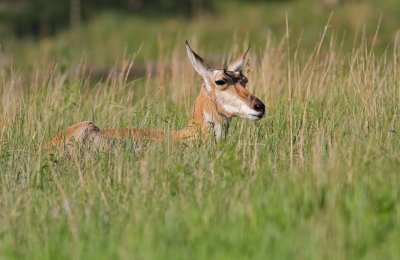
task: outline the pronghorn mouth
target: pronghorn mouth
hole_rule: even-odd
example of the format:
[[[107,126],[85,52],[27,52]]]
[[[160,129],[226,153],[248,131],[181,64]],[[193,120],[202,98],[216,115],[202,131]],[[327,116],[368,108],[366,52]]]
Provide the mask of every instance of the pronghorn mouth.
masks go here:
[[[250,114],[248,115],[248,119],[256,121],[262,119],[265,114],[266,113],[262,113],[258,114]]]

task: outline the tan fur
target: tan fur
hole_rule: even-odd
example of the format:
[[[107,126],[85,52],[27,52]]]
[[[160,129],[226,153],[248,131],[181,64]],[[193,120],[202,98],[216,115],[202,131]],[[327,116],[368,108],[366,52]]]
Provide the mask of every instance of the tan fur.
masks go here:
[[[216,138],[218,139],[227,132],[231,117],[236,116],[248,117],[254,120],[258,120],[264,115],[264,111],[258,112],[252,109],[252,103],[256,99],[264,106],[261,102],[248,91],[245,87],[247,80],[237,68],[240,68],[244,61],[247,52],[232,63],[228,68],[232,67],[238,71],[215,70],[211,70],[201,57],[192,51],[187,43],[188,54],[194,67],[205,80],[205,84],[196,99],[191,119],[186,128],[178,131],[170,131],[147,129],[130,128],[116,129],[99,129],[94,123],[87,121],[75,124],[58,133],[47,142],[43,147],[50,152],[53,148],[70,147],[88,147],[91,149],[95,149],[111,147],[125,138],[162,140],[166,138],[174,140],[193,140],[203,135],[208,132],[213,131]],[[244,114],[240,107],[236,108],[239,99],[240,106],[245,106],[245,110],[249,110],[258,113],[256,119],[251,115]],[[218,80],[224,80],[225,84],[216,84]],[[233,106],[235,111],[231,111]]]

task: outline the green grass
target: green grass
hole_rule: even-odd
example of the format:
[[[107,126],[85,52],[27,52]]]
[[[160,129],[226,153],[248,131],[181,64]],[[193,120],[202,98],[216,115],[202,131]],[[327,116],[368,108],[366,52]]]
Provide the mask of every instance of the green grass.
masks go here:
[[[53,54],[43,57],[42,64],[33,65],[27,53],[20,55],[33,69],[24,70],[17,66],[2,62],[0,71],[0,259],[107,259],[112,258],[133,259],[266,259],[398,259],[400,255],[400,127],[399,123],[400,85],[399,45],[393,40],[385,53],[372,44],[373,34],[357,40],[353,50],[341,45],[341,38],[337,32],[328,30],[318,51],[319,41],[317,37],[310,48],[298,46],[295,34],[290,39],[291,51],[287,51],[286,42],[265,39],[255,44],[250,54],[249,89],[267,104],[268,116],[257,123],[235,118],[226,140],[216,144],[208,137],[193,143],[155,142],[129,142],[114,150],[88,154],[59,152],[51,157],[41,150],[41,143],[64,127],[83,120],[94,120],[99,127],[125,127],[129,126],[177,129],[185,126],[195,98],[201,87],[199,79],[192,69],[182,46],[172,46],[180,37],[151,44],[164,44],[165,53],[154,53],[159,73],[125,81],[124,69],[129,68],[131,51],[115,53],[114,63],[119,72],[106,79],[93,82],[88,76],[70,72],[77,63],[69,57],[52,65]],[[222,42],[223,53],[237,53],[248,39],[236,41],[230,49]],[[201,45],[203,35],[198,33],[201,49],[211,49],[212,43]],[[38,46],[29,42],[26,52],[34,53]],[[106,50],[93,42],[93,49]],[[84,70],[84,62],[76,67],[78,71]],[[49,40],[62,42],[63,37]],[[216,64],[225,60],[217,57]],[[162,49],[159,45],[148,49]],[[206,57],[214,55],[200,52]],[[113,55],[104,54],[106,60]],[[60,52],[54,48],[56,57]]]
[[[257,53],[261,53],[267,40],[278,44],[285,35],[285,17],[287,13],[289,20],[291,37],[297,41],[302,50],[309,55],[322,33],[331,13],[332,15],[328,30],[336,33],[342,43],[345,50],[351,51],[356,43],[363,37],[372,42],[375,32],[379,27],[379,33],[375,41],[375,51],[382,53],[388,48],[392,48],[395,37],[398,30],[400,6],[396,0],[376,1],[372,0],[360,1],[345,1],[334,8],[321,8],[319,4],[320,0],[295,0],[289,1],[251,4],[238,1],[216,1],[216,9],[211,13],[200,15],[191,21],[181,16],[169,17],[139,14],[129,15],[119,13],[107,12],[99,14],[79,28],[62,32],[55,36],[37,40],[28,38],[21,40],[0,34],[2,49],[11,54],[10,61],[18,68],[26,67],[33,69],[49,61],[68,68],[81,62],[83,55],[88,66],[99,67],[109,67],[115,64],[116,59],[121,59],[123,55],[130,55],[140,49],[136,62],[141,64],[154,61],[165,56],[169,56],[177,47],[182,48],[186,39],[194,43],[203,51],[207,51],[214,60],[219,61],[229,55],[226,50],[231,49],[233,44],[246,40],[252,43]]]

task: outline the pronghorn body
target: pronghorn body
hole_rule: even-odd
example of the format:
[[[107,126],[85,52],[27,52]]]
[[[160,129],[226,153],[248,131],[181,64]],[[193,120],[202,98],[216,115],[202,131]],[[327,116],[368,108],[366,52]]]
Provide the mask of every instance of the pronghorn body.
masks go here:
[[[241,69],[245,59],[247,51],[241,56],[230,64],[227,69],[212,69],[205,63],[201,57],[194,52],[186,42],[187,53],[195,70],[204,78],[204,84],[196,100],[191,119],[186,128],[176,131],[170,131],[147,129],[130,128],[116,129],[99,129],[94,123],[87,121],[75,124],[58,133],[47,143],[45,148],[49,150],[55,147],[59,148],[68,145],[75,144],[88,146],[91,148],[107,147],[125,138],[146,139],[160,139],[169,138],[173,140],[192,140],[211,131],[217,140],[224,136],[228,130],[231,118],[236,116],[243,117],[253,120],[259,120],[264,116],[265,110],[264,104],[256,97],[246,90],[247,78],[242,74]]]

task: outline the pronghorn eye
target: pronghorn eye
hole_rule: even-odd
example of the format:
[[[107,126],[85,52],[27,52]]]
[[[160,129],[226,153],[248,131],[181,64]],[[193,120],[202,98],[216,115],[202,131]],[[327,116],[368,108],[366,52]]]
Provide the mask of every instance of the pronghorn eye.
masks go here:
[[[216,80],[215,83],[220,86],[227,84],[226,83],[226,81],[222,79],[220,80]]]

